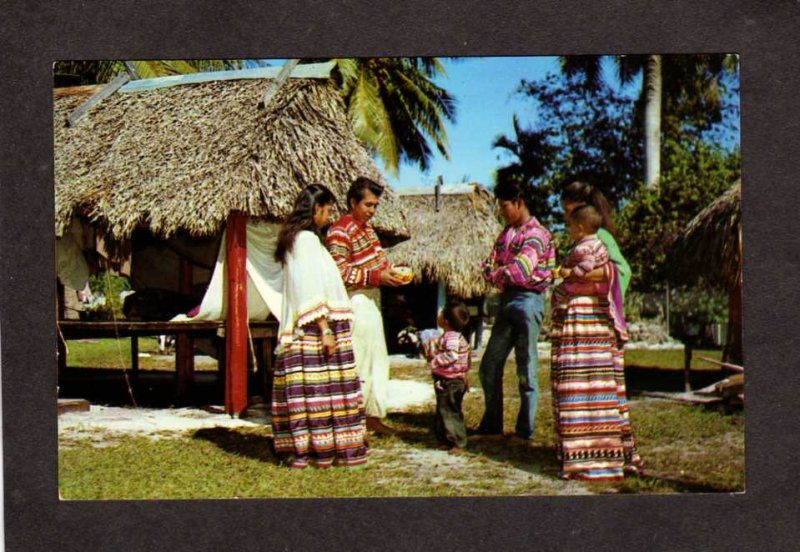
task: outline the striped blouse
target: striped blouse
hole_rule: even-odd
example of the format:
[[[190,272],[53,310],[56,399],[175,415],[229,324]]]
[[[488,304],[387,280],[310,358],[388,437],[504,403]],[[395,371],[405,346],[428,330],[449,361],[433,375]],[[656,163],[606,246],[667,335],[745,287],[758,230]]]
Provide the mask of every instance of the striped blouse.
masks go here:
[[[461,333],[454,331],[445,331],[436,343],[432,351],[429,360],[429,364],[433,375],[448,379],[463,378],[470,367],[470,347],[466,340]]]
[[[389,268],[385,253],[375,232],[368,223],[362,223],[354,219],[351,214],[346,214],[328,228],[326,239],[326,245],[338,268],[348,291],[367,288],[373,288],[379,285],[381,272]]]
[[[502,290],[507,287],[515,287],[540,292],[546,289],[551,279],[551,271],[555,266],[555,248],[549,231],[541,225],[535,217],[531,216],[527,222],[519,227],[506,226],[498,237],[488,260],[483,263],[483,275],[486,281]]]

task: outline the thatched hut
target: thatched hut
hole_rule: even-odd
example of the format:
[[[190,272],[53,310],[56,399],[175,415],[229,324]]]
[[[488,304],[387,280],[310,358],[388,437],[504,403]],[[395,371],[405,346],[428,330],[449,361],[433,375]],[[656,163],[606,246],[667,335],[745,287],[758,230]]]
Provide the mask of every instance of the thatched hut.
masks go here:
[[[690,221],[682,233],[678,235],[672,247],[671,256],[675,261],[672,265],[671,278],[673,282],[685,284],[694,284],[702,282],[724,286],[729,291],[729,322],[728,343],[726,347],[726,356],[730,355],[733,361],[740,363],[742,359],[741,338],[742,319],[741,304],[742,280],[741,181],[739,180],[731,187]]]
[[[159,242],[170,240],[171,250],[179,253],[172,265],[172,279],[184,292],[198,279],[192,270],[199,255],[191,255],[192,240],[209,240],[216,246],[224,229],[227,237],[227,369],[241,379],[247,341],[246,270],[246,219],[255,218],[278,223],[291,211],[296,194],[309,183],[322,182],[331,188],[343,208],[348,185],[358,176],[369,176],[388,188],[373,225],[388,243],[408,238],[406,220],[396,196],[353,132],[332,74],[333,64],[299,65],[265,105],[259,106],[267,87],[277,77],[280,67],[157,78],[130,82],[89,110],[73,127],[65,124],[68,117],[102,86],[54,91],[55,233],[61,237],[75,216],[89,223],[112,255],[122,256],[140,241]],[[241,389],[225,396],[229,411],[240,412],[243,406]],[[137,271],[135,255],[131,271]]]
[[[177,77],[168,77],[130,82],[91,110],[73,127],[67,127],[64,120],[97,88],[55,89],[54,99],[56,235],[60,237],[73,215],[83,215],[113,242],[128,240],[136,228],[145,227],[154,235],[167,238],[182,230],[195,237],[217,234],[231,211],[240,211],[250,216],[279,221],[291,211],[294,198],[305,185],[319,181],[330,187],[343,204],[348,184],[361,174],[389,186],[351,129],[337,87],[330,77],[331,65],[318,65],[311,68],[300,66],[294,71],[310,78],[290,78],[264,110],[257,107],[276,68],[205,74],[203,79],[195,77],[186,85]],[[388,239],[408,238],[406,222],[393,191],[388,188],[373,224]]]
[[[434,187],[398,190],[400,201],[414,228],[412,238],[389,249],[387,255],[392,264],[408,264],[416,275],[413,285],[384,293],[403,295],[406,303],[415,305],[413,315],[418,326],[429,327],[435,323],[436,314],[448,297],[458,298],[476,306],[480,305],[491,289],[481,276],[480,263],[487,258],[502,226],[495,214],[493,196],[478,183],[443,185],[437,195]],[[387,336],[390,340],[396,328],[387,328]],[[390,308],[391,299],[386,297],[387,308]],[[398,317],[386,316],[387,321]]]

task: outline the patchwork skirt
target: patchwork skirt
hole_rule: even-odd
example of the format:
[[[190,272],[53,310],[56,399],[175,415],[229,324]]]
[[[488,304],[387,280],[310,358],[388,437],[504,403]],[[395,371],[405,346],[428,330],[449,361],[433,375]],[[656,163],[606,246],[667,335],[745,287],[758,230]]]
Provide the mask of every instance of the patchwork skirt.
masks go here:
[[[604,298],[589,296],[570,297],[565,309],[554,312],[553,324],[551,369],[552,400],[558,439],[557,455],[561,463],[561,476],[565,478],[601,481],[621,480],[626,472],[635,473],[641,461],[635,449],[626,396],[623,352],[608,314],[609,310]]]
[[[350,320],[329,322],[337,343],[334,355],[325,356],[322,345],[321,333],[316,324],[311,324],[295,331],[292,342],[279,351],[274,375],[271,410],[271,418],[275,450],[294,468],[304,468],[309,465],[322,468],[332,466],[354,467],[364,465],[368,455],[363,399],[354,360]]]

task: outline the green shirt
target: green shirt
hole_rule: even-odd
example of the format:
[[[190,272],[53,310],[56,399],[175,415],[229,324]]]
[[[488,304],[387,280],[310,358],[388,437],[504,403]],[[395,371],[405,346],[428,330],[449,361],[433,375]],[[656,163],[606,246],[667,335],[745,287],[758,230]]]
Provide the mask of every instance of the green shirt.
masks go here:
[[[605,245],[608,250],[610,260],[616,264],[620,283],[620,290],[623,300],[631,277],[631,269],[628,263],[623,256],[613,236],[605,228],[600,228],[596,234],[599,240]]]

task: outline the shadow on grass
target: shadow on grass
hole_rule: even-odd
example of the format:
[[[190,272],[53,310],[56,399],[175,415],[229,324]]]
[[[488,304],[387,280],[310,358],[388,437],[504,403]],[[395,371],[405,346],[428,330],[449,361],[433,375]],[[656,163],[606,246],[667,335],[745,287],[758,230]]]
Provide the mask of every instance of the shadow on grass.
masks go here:
[[[272,437],[256,434],[242,433],[234,429],[221,427],[198,429],[191,438],[207,441],[215,445],[224,451],[236,455],[254,459],[263,462],[279,465],[280,461],[275,452]]]
[[[467,452],[476,455],[481,455],[500,463],[509,464],[515,468],[536,475],[557,478],[558,468],[554,451],[551,447],[541,446],[514,446],[505,441],[495,442],[478,439],[470,435],[468,439]],[[406,443],[414,445],[421,445],[432,449],[439,448],[440,444],[433,433],[433,425],[434,415],[430,412],[414,412],[410,413],[394,413],[389,415],[393,427],[397,430],[395,436]]]
[[[483,456],[494,461],[512,466],[524,472],[557,480],[560,467],[557,460],[554,447],[543,445],[513,445],[506,438],[502,441],[492,441],[470,435],[467,450],[470,454]],[[660,492],[673,493],[708,493],[731,492],[731,488],[724,488],[677,475],[645,469],[637,476],[627,477],[624,481],[616,483],[587,483],[588,488],[600,494],[611,493],[632,494]],[[429,412],[390,413],[390,422],[396,430],[395,437],[406,443],[433,449],[438,448],[440,444],[433,433],[433,413]]]

